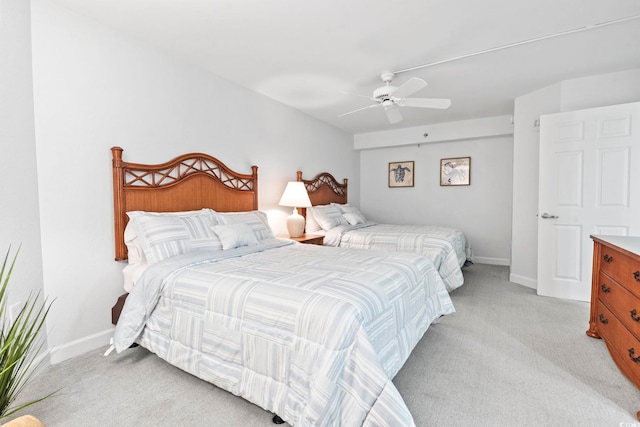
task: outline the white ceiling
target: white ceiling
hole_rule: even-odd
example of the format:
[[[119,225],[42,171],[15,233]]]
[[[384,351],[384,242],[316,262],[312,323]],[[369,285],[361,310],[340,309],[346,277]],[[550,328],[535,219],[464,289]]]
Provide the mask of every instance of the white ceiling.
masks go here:
[[[468,119],[512,114],[514,98],[562,80],[640,67],[640,1],[634,0],[323,0],[54,0],[59,4],[103,22],[116,29],[144,40],[226,79],[294,107],[348,132],[357,133]],[[339,118],[339,114],[368,105],[371,101],[358,95],[370,96],[374,89],[382,85],[380,74],[383,70],[396,71],[441,61],[446,62],[396,74],[394,81],[396,87],[413,76],[424,79],[430,84],[412,96],[451,99],[452,105],[447,111],[402,107],[403,122],[389,125],[382,108],[372,108]],[[513,44],[517,45],[455,60],[450,59]],[[628,17],[636,18],[609,25],[598,25]],[[591,27],[561,36],[544,37]],[[519,43],[540,38],[544,40]]]

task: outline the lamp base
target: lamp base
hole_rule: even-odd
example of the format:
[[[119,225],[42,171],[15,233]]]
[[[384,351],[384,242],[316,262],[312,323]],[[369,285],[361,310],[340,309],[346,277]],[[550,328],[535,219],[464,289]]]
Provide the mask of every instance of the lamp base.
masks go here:
[[[294,207],[292,215],[288,216],[286,221],[288,233],[290,237],[298,238],[304,234],[305,220],[303,216],[298,213],[297,208]]]

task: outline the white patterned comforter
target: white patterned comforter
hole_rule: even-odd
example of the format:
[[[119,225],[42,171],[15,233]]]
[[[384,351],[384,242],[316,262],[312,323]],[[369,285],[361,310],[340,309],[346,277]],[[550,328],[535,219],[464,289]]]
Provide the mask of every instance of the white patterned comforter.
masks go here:
[[[457,229],[441,226],[380,224],[369,222],[368,223],[354,226],[348,225],[336,227],[326,232],[324,240],[324,245],[353,248],[383,250],[388,251],[413,252],[425,255],[431,260],[443,279],[449,292],[463,285],[464,279],[461,268],[470,256],[470,246],[463,232]]]
[[[391,381],[432,322],[455,310],[443,283],[431,262],[424,256],[284,243],[274,238],[261,245],[224,251],[181,255],[153,265],[144,273],[127,299],[115,333],[116,351],[122,351],[135,341],[174,365],[277,414],[294,426],[413,426],[414,421],[401,396]]]

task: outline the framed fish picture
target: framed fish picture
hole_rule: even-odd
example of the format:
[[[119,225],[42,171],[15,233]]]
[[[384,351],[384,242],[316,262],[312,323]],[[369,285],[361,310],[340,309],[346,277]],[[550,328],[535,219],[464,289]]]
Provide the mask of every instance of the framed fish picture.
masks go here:
[[[447,158],[441,159],[440,172],[440,186],[465,186],[470,185],[470,169],[471,157],[461,157],[459,158]]]
[[[389,182],[388,186],[391,188],[398,187],[414,187],[414,161],[403,161],[401,162],[390,162],[389,165],[388,176]]]

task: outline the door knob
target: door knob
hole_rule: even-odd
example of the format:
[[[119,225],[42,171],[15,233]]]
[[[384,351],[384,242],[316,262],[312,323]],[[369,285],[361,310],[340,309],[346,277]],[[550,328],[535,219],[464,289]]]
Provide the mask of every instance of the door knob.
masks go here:
[[[546,219],[554,219],[559,218],[558,216],[549,214],[545,212],[541,216],[541,218]]]

